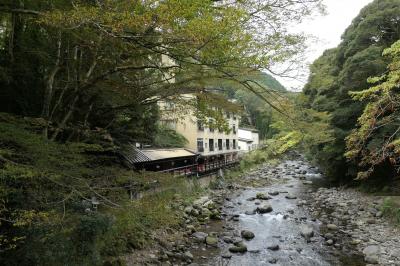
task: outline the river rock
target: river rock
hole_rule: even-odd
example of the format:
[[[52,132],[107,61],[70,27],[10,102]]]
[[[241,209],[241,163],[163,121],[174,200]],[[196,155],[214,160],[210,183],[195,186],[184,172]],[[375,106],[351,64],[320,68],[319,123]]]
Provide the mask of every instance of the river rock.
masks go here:
[[[227,243],[233,243],[233,241],[234,241],[232,237],[226,236],[224,236],[223,239],[224,242]]]
[[[301,236],[303,236],[306,240],[310,240],[310,238],[314,236],[314,232],[312,227],[308,225],[303,224],[303,225],[300,226],[300,232]]]
[[[326,244],[330,246],[331,245],[335,242],[331,239],[328,239],[326,242]]]
[[[183,253],[182,258],[187,261],[192,261],[194,257],[193,256],[191,252],[189,251],[187,251]]]
[[[254,215],[256,213],[257,209],[255,210],[253,210],[249,211],[251,210],[245,211],[246,216],[247,215]]]
[[[203,232],[196,232],[192,234],[192,235],[198,243],[199,242],[205,242],[206,238],[207,238],[208,234]]]
[[[229,247],[229,251],[233,253],[243,253],[247,252],[247,246],[243,243],[241,242],[237,244],[237,245]]]
[[[273,211],[273,209],[271,205],[267,203],[262,205],[258,207],[257,206],[257,211],[262,214],[264,213],[268,213]]]
[[[187,214],[191,214],[191,213],[193,209],[191,206],[187,206],[184,210],[185,213]]]
[[[255,237],[254,233],[248,230],[242,230],[241,233],[241,235],[244,239],[249,240],[253,239]]]
[[[232,255],[231,254],[226,252],[227,253],[222,253],[221,257],[227,259],[233,258],[232,257]]]
[[[217,246],[218,242],[218,239],[215,237],[211,236],[207,236],[205,240],[206,244],[212,246]]]
[[[272,196],[276,196],[280,194],[279,193],[278,191],[274,191],[267,193]]]
[[[274,251],[278,251],[280,249],[279,245],[275,244],[275,245],[268,246],[267,249]]]
[[[292,200],[293,199],[297,199],[297,197],[293,195],[286,195],[285,198],[288,199]]]
[[[271,264],[276,264],[278,260],[275,258],[274,258],[267,261]]]
[[[256,195],[256,199],[263,200],[268,200],[272,198],[267,195],[263,193],[257,193]]]
[[[368,263],[373,264],[377,264],[378,262],[378,258],[380,254],[381,250],[379,246],[377,245],[372,245],[365,247],[362,251],[365,257],[365,261]]]
[[[336,231],[338,229],[337,225],[333,224],[327,224],[327,229],[334,231]]]
[[[209,201],[209,197],[207,196],[203,196],[205,197],[202,197],[194,201],[193,204],[195,206],[201,206],[205,203]]]

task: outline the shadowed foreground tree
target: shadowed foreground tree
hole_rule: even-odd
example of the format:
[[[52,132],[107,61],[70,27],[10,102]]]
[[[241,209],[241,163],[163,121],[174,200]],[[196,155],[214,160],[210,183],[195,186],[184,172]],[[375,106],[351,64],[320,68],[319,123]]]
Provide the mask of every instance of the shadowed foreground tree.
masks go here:
[[[287,33],[288,23],[298,22],[320,5],[318,0],[282,1],[259,0],[245,1],[117,1],[62,1],[37,3],[37,1],[21,0],[0,5],[0,11],[3,16],[3,65],[8,76],[1,80],[5,88],[4,109],[26,115],[41,116],[47,125],[43,134],[51,139],[69,139],[95,126],[112,128],[115,122],[127,115],[129,108],[140,110],[166,97],[202,90],[202,82],[208,79],[232,80],[246,84],[248,90],[257,90],[251,83],[235,79],[238,74],[259,69],[273,69],[276,64],[295,57],[303,52],[305,36]],[[105,117],[108,121],[98,121],[97,117]],[[179,75],[179,82],[174,78]],[[193,85],[188,88],[189,81]]]

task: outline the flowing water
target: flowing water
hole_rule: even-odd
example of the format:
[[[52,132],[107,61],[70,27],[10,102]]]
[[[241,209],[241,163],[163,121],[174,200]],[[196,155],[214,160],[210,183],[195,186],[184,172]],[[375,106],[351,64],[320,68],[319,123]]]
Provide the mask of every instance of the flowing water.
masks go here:
[[[205,249],[194,251],[196,264],[203,265],[309,265],[350,265],[355,266],[364,265],[362,258],[355,255],[348,255],[340,250],[325,245],[325,240],[318,234],[320,225],[319,221],[312,218],[301,206],[302,199],[313,200],[307,198],[307,191],[321,185],[324,181],[318,171],[306,163],[301,159],[284,161],[276,167],[262,171],[261,176],[272,176],[279,177],[278,181],[273,185],[262,188],[247,188],[231,196],[225,204],[224,211],[228,217],[239,217],[233,221],[217,222],[206,230],[209,232],[218,231],[220,235],[234,235],[238,236],[243,229],[250,230],[255,234],[255,238],[249,241],[243,240],[249,251],[243,254],[234,254],[229,252],[228,248],[233,245],[220,241],[219,249]],[[260,201],[270,203],[273,208],[273,212],[262,214],[245,214],[255,209],[257,200],[251,200],[252,197],[256,197],[257,193],[267,194],[269,192],[279,192],[279,194],[271,197],[268,201]],[[300,227],[303,223],[312,227],[316,233],[309,243],[300,235]],[[279,244],[279,250],[274,251],[267,248]],[[300,177],[306,177],[307,181],[312,181],[313,185],[305,183]],[[287,199],[288,194],[297,199]],[[231,258],[224,258],[228,253]]]

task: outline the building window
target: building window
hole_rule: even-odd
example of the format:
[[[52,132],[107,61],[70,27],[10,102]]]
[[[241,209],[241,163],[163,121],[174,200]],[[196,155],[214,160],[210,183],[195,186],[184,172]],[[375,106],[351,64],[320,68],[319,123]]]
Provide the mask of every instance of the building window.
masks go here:
[[[233,134],[236,134],[236,125],[234,125],[233,124],[232,129]]]
[[[230,112],[227,112],[226,115],[228,119],[232,116],[231,115]]]
[[[218,139],[218,150],[221,150],[219,151],[223,150],[223,144],[222,139]]]
[[[236,149],[236,141],[237,140],[233,139],[233,149]]]
[[[229,139],[226,139],[226,149],[229,150],[230,148],[230,144]]]
[[[233,119],[236,120],[237,118],[235,114],[233,114]]]
[[[214,139],[209,139],[209,149],[210,153],[212,151],[214,151]]]
[[[197,148],[198,152],[204,152],[204,142],[202,138],[198,138],[197,141]]]
[[[200,120],[198,120],[197,123],[197,127],[199,131],[204,131],[204,123]]]

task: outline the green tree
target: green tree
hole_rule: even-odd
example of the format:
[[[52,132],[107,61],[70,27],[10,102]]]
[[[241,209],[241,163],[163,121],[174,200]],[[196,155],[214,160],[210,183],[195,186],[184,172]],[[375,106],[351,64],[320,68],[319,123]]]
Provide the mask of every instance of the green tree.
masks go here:
[[[331,115],[330,123],[334,133],[334,141],[319,146],[316,150],[312,150],[310,154],[321,166],[330,177],[344,181],[353,178],[357,173],[356,164],[347,161],[344,155],[346,148],[345,139],[355,127],[358,117],[362,114],[365,104],[359,101],[355,101],[349,96],[349,91],[358,91],[369,86],[367,82],[368,77],[375,76],[384,72],[389,62],[381,56],[384,49],[388,47],[395,41],[400,38],[400,20],[398,16],[400,9],[400,2],[392,0],[376,0],[362,9],[360,13],[353,21],[342,36],[342,41],[338,47],[327,51],[313,63],[309,80],[304,89],[304,93],[307,98],[304,102],[304,106],[319,111],[326,111]]]
[[[360,171],[358,172],[357,179],[366,179],[380,170],[384,169],[386,173],[379,178],[384,179],[392,180],[399,176],[400,166],[400,123],[399,119],[400,115],[400,93],[399,89],[400,81],[400,41],[398,41],[389,48],[384,51],[383,55],[389,58],[391,61],[387,68],[388,72],[380,76],[369,79],[369,82],[374,85],[365,90],[351,93],[353,99],[363,101],[367,103],[363,113],[358,120],[358,126],[347,138],[347,148],[346,157],[359,165]]]

